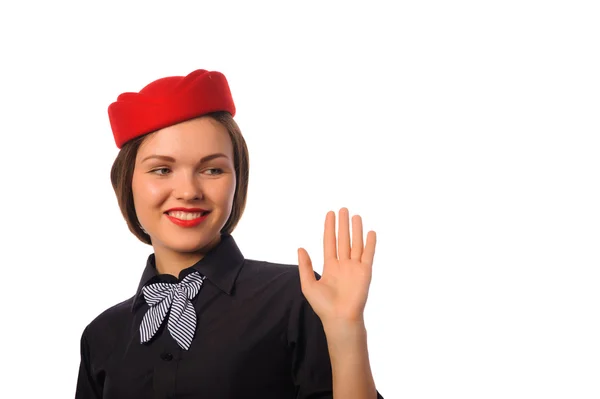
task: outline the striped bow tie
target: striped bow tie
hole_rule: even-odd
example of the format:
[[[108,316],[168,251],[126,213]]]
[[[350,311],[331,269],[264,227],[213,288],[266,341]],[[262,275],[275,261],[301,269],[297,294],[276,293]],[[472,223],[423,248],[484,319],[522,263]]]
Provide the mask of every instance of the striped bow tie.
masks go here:
[[[155,283],[142,288],[144,298],[150,307],[144,316],[140,326],[141,343],[148,342],[158,330],[163,322],[166,315],[170,311],[168,322],[168,330],[179,346],[185,350],[189,349],[196,327],[196,314],[191,300],[197,295],[206,277],[195,271],[176,284],[170,283]]]

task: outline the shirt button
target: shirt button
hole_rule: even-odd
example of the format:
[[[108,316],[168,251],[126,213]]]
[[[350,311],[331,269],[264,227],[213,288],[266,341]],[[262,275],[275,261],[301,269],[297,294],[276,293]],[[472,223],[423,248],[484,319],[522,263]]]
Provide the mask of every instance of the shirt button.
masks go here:
[[[170,353],[166,353],[166,352],[161,354],[161,359],[165,361],[171,361],[173,359],[173,355]]]

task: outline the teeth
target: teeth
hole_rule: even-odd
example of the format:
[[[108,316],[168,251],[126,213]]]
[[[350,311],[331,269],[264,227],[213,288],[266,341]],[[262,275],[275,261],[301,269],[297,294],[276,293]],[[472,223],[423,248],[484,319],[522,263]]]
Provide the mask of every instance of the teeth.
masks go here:
[[[176,211],[172,211],[167,214],[178,219],[185,220],[190,220],[199,218],[203,215],[202,214],[201,212],[192,212]]]

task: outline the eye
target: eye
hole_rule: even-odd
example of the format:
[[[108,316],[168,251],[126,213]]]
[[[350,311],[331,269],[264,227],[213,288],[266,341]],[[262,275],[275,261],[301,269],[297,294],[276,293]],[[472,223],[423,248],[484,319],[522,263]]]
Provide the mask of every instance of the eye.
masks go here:
[[[210,175],[219,175],[223,173],[223,170],[219,168],[209,168],[211,169],[207,169],[207,171],[212,171],[215,173],[210,173]]]
[[[151,173],[157,174],[161,176],[163,176],[167,173],[158,173],[156,172],[163,171],[170,171],[170,169],[165,167],[161,168],[160,168],[152,170]]]

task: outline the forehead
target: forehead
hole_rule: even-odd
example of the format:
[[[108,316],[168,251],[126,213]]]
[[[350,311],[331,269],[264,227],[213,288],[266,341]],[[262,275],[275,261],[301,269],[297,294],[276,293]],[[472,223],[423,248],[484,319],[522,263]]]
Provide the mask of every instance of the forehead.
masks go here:
[[[137,160],[144,156],[156,154],[174,157],[175,159],[184,161],[188,159],[194,162],[200,157],[217,152],[221,152],[233,158],[233,147],[227,129],[217,121],[210,117],[202,117],[180,123],[161,129],[156,132],[151,134],[141,145],[138,150]]]

